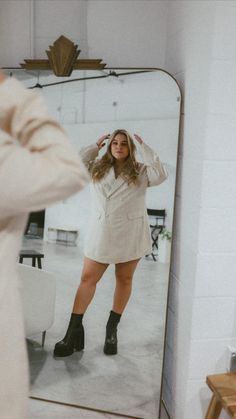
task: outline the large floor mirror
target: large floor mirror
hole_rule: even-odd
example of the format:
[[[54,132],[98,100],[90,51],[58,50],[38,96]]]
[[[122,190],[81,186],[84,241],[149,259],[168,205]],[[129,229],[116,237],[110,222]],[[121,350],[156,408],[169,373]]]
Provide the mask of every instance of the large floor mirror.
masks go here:
[[[47,332],[43,349],[39,335],[31,336],[27,339],[30,367],[32,396],[61,403],[83,406],[136,418],[154,419],[159,417],[166,315],[175,188],[181,96],[178,85],[170,75],[162,70],[141,69],[113,69],[73,71],[70,77],[59,78],[46,72],[27,72],[23,70],[12,70],[13,76],[20,79],[28,88],[37,86],[47,101],[50,114],[64,126],[76,150],[96,142],[98,138],[119,128],[125,128],[132,136],[134,132],[141,136],[146,143],[158,153],[168,172],[168,178],[163,184],[148,189],[146,203],[148,209],[165,211],[149,214],[153,243],[153,253],[142,258],[138,266],[134,278],[132,295],[119,326],[119,350],[116,356],[106,356],[103,352],[107,316],[111,309],[114,286],[114,266],[109,267],[97,288],[96,294],[84,317],[86,335],[85,350],[65,358],[53,359],[53,350],[55,343],[64,336],[70,315],[75,292],[79,283],[82,268],[84,240],[89,223],[91,204],[90,185],[76,195],[45,210],[43,236],[25,235],[21,248],[38,250],[44,254],[43,269],[52,272],[56,279],[56,299],[54,324]],[[38,298],[44,298],[43,292]]]

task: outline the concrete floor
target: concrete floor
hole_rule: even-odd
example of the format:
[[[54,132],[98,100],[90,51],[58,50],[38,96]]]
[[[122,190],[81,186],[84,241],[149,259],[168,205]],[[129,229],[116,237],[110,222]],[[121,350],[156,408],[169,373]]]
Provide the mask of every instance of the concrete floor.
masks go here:
[[[135,274],[132,297],[121,320],[119,327],[119,352],[116,356],[108,357],[103,354],[103,347],[106,323],[112,304],[112,298],[114,287],[114,267],[110,266],[98,286],[95,297],[84,317],[84,325],[86,334],[85,347],[84,351],[65,358],[54,359],[52,354],[55,343],[63,337],[65,332],[70,315],[75,292],[80,278],[83,257],[81,248],[43,242],[42,240],[32,240],[24,239],[22,247],[42,251],[45,255],[42,268],[54,273],[57,281],[57,294],[54,325],[47,332],[44,350],[40,347],[41,336],[32,336],[27,342],[30,365],[31,381],[31,395],[36,397],[43,398],[113,413],[97,412],[30,399],[29,408],[29,419],[53,418],[64,419],[83,418],[88,419],[124,417],[135,417],[149,419],[158,419],[162,363],[165,316],[169,266],[165,264],[154,262],[151,257],[142,259]]]

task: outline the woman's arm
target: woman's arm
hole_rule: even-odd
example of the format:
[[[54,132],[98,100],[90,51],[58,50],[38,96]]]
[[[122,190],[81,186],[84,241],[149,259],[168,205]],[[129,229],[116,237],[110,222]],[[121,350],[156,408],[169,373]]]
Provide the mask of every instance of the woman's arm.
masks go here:
[[[75,151],[70,145],[67,137],[61,126],[55,121],[49,118],[46,106],[42,96],[26,89],[15,79],[1,80],[0,87],[0,205],[0,218],[12,216],[22,213],[39,210],[52,203],[65,198],[79,191],[89,180],[86,169]]]
[[[99,149],[96,143],[82,148],[81,150],[80,148],[79,154],[83,162],[88,169],[98,156],[99,152]]]
[[[142,139],[138,135],[134,134],[135,139],[139,142],[140,147],[139,147],[142,157],[144,164],[144,168],[141,170],[145,170],[147,177],[148,182],[148,186],[156,186],[160,184],[166,180],[168,176],[167,172],[165,168],[155,151],[153,151],[151,147],[144,143]]]
[[[98,140],[95,144],[82,148],[79,153],[82,160],[87,167],[89,167],[95,160],[98,156],[100,150],[104,145],[105,147],[105,140],[109,138],[109,134],[106,134],[99,138]]]

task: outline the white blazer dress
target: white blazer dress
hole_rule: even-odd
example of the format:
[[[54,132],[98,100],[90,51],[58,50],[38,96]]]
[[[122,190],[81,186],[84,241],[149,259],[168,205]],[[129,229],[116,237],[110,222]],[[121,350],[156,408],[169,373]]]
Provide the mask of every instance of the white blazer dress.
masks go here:
[[[159,158],[147,144],[143,143],[139,145],[143,163],[139,163],[139,172],[137,184],[129,184],[119,175],[116,179],[113,166],[100,182],[92,182],[94,194],[94,209],[85,244],[84,256],[101,263],[112,264],[116,264],[138,259],[145,255],[150,254],[152,250],[152,246],[150,230],[145,200],[146,192],[147,187],[155,186],[161,184],[167,177],[167,173]],[[81,149],[80,154],[85,165],[92,164],[98,156],[99,150],[97,144]]]
[[[0,419],[19,419],[28,418],[27,410],[28,404],[28,385],[29,381],[24,329],[17,273],[17,262],[23,234],[29,212],[39,210],[52,203],[60,200],[78,191],[89,182],[89,177],[86,169],[75,151],[70,147],[68,139],[60,125],[49,118],[43,98],[31,90],[26,90],[16,79],[7,79],[0,84],[0,377]],[[42,294],[38,298],[45,298]]]

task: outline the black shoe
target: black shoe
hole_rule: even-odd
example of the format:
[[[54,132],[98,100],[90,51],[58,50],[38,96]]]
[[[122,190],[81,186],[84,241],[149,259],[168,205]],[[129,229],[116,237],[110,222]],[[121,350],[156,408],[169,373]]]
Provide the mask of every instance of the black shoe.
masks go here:
[[[106,328],[106,335],[104,347],[104,353],[108,355],[113,355],[117,354],[118,339],[117,338],[117,326],[120,320],[121,314],[116,313],[112,311],[110,313]]]
[[[82,323],[82,319],[83,315],[77,314],[72,313],[70,321],[65,337],[55,345],[54,352],[54,357],[64,357],[68,356],[72,354],[76,351],[80,351],[84,349],[84,329]]]
[[[117,329],[113,329],[115,330],[107,330],[106,335],[104,347],[104,353],[108,355],[113,355],[117,354],[117,347],[118,343],[117,336]]]

